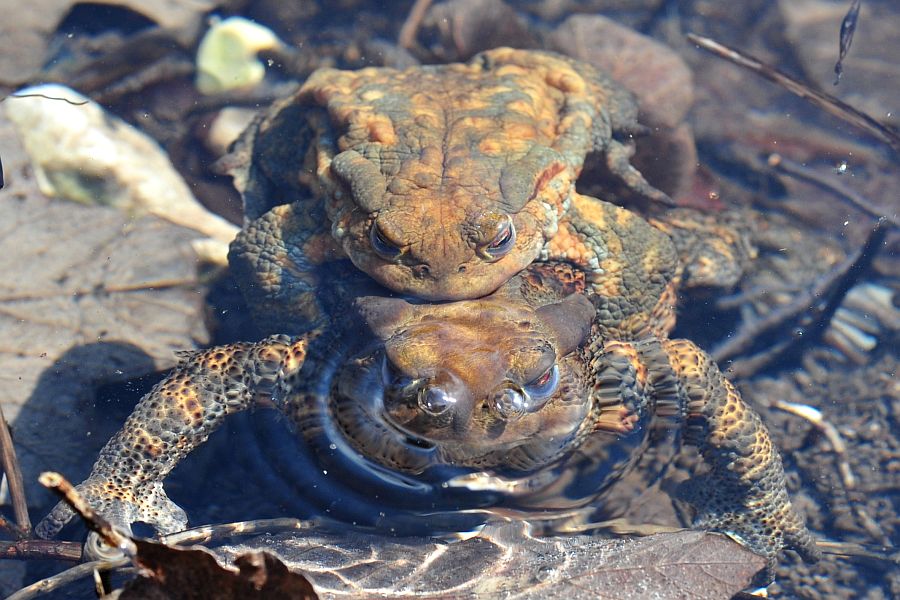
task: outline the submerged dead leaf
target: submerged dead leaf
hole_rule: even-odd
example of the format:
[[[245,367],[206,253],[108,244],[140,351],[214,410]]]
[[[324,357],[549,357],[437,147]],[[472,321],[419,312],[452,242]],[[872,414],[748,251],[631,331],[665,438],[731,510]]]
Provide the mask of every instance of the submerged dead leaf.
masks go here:
[[[147,369],[163,369],[174,365],[174,351],[206,341],[207,335],[201,319],[203,305],[190,241],[198,235],[149,216],[130,222],[115,210],[80,206],[37,198],[6,200],[0,227],[0,337],[6,341],[0,352],[0,359],[5,363],[3,400],[14,415],[32,388],[38,375],[51,366],[58,377],[68,368],[79,381],[105,382],[128,379],[148,373]],[[115,352],[101,351],[94,355],[78,351],[88,346],[111,346],[128,347],[123,356],[140,352],[148,358],[143,366],[115,357]],[[65,357],[78,354],[77,365]]]
[[[240,228],[210,212],[196,200],[189,186],[178,173],[169,157],[153,138],[110,113],[99,104],[65,86],[57,84],[42,84],[19,90],[16,95],[6,99],[4,107],[7,118],[15,124],[22,144],[30,156],[30,164],[40,188],[45,195],[88,205],[111,206],[132,217],[151,214],[181,226],[200,231],[215,242],[214,260],[218,264],[227,264],[227,247]]]
[[[579,599],[614,598],[625,600],[652,597],[662,599],[727,599],[750,585],[753,575],[765,565],[765,560],[724,536],[696,531],[682,531],[628,539],[611,539],[587,534],[536,539],[527,535],[517,523],[492,527],[473,539],[449,543],[427,538],[383,537],[354,531],[339,533],[320,531],[263,536],[243,544],[220,549],[228,558],[260,548],[276,553],[292,571],[303,573],[311,582],[320,598],[441,598],[498,597],[541,600],[552,598]]]

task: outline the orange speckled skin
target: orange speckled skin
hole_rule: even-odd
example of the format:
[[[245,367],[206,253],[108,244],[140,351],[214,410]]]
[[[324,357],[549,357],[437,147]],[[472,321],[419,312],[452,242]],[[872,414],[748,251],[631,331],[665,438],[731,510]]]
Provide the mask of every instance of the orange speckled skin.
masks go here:
[[[360,388],[363,397],[335,393],[327,410],[306,394],[301,372],[311,337],[273,336],[255,344],[240,343],[182,355],[182,363],[141,401],[120,432],[107,444],[80,492],[106,516],[122,526],[140,520],[167,532],[184,528],[187,515],[166,497],[161,483],[170,470],[231,414],[276,398],[301,435],[318,435],[315,414],[325,409],[358,453],[388,469],[419,473],[427,464],[405,444],[410,435],[437,446],[439,461],[481,469],[517,469],[526,474],[546,468],[566,468],[566,456],[575,456],[571,469],[603,472],[585,458],[593,456],[611,473],[603,485],[581,498],[569,498],[539,474],[541,510],[552,510],[557,499],[565,507],[595,501],[638,460],[641,449],[610,462],[607,445],[642,430],[654,414],[683,429],[683,440],[698,447],[710,471],[685,486],[687,498],[696,510],[696,526],[732,534],[769,558],[768,577],[782,548],[793,547],[809,558],[817,556],[814,542],[789,501],[781,460],[762,422],[703,350],[687,340],[667,340],[646,327],[638,340],[613,339],[613,330],[597,320],[595,306],[580,294],[589,288],[584,273],[566,264],[535,264],[491,296],[476,300],[437,304],[418,304],[381,296],[351,300],[362,305],[361,315],[380,344],[393,377],[451,391],[456,399],[451,412],[433,416],[423,411],[416,392],[396,391],[384,378],[378,352],[350,361],[361,366],[341,374],[340,390]],[[521,389],[555,364],[561,384],[540,408],[508,422],[491,409],[497,391],[512,386]],[[372,380],[361,375],[375,370],[375,386],[386,386],[382,406],[392,426],[370,420],[361,406],[372,393]],[[73,514],[61,503],[36,529],[43,538],[56,532]],[[345,327],[358,338],[358,324],[345,318]],[[336,315],[347,315],[347,306],[336,306]]]
[[[684,442],[698,447],[710,471],[681,485],[681,495],[695,510],[695,527],[728,533],[769,559],[768,568],[759,583],[771,581],[779,552],[785,547],[798,551],[805,560],[816,561],[820,553],[802,518],[795,511],[788,496],[781,458],[759,416],[743,399],[731,382],[726,379],[706,352],[689,340],[648,337],[634,342],[609,341],[596,334],[589,343],[587,352],[595,378],[596,394],[618,399],[618,404],[609,401],[608,424],[628,432],[630,414],[620,412],[628,396],[638,390],[653,399],[655,413],[662,415],[681,414]],[[603,384],[612,384],[612,392]]]
[[[282,239],[295,263],[294,273],[309,290],[317,286],[312,269],[326,261],[347,258],[388,289],[430,300],[473,299],[490,293],[535,260],[562,258],[585,270],[601,290],[608,285],[606,266],[615,259],[615,225],[593,219],[604,214],[605,201],[582,197],[583,210],[573,212],[574,184],[587,153],[603,154],[614,176],[641,197],[663,197],[628,162],[630,133],[638,131],[637,108],[630,94],[590,65],[552,53],[500,48],[479,54],[468,63],[415,67],[404,70],[369,68],[357,71],[323,69],[315,72],[295,95],[275,104],[244,136],[233,173],[248,208],[248,229],[263,229]],[[514,247],[503,256],[493,256],[486,249],[508,219],[516,233]],[[269,269],[251,244],[237,245],[231,260],[255,263],[245,271]],[[642,222],[629,228],[629,235],[647,236],[647,245],[671,246],[668,237]],[[330,233],[335,243],[329,254],[303,252],[309,238]],[[398,250],[392,257],[376,251],[370,237],[374,228]],[[658,276],[672,278],[674,256],[671,263],[654,265]],[[263,294],[258,294],[257,305],[268,302]],[[648,290],[644,296],[659,296],[659,290]]]
[[[584,195],[574,194],[570,208],[570,219],[560,229],[558,235],[551,239],[542,258],[565,261],[584,269],[590,286],[591,298],[598,310],[596,321],[607,339],[634,339],[647,334],[666,335],[674,325],[675,290],[677,279],[678,259],[674,245],[668,236],[650,225],[638,215],[622,208]]]
[[[781,458],[759,416],[744,402],[733,384],[724,377],[718,367],[704,351],[688,340],[664,340],[663,345],[674,373],[683,386],[687,399],[685,441],[697,445],[710,465],[710,472],[685,484],[683,497],[698,509],[695,522],[698,526],[735,534],[752,548],[764,546],[774,540],[799,552],[804,559],[814,561],[821,555],[803,521],[793,510],[786,490]],[[769,553],[769,573],[774,569],[774,555]]]
[[[270,398],[277,389],[291,389],[297,385],[297,376],[306,359],[308,339],[294,340],[286,336],[272,336],[254,344],[238,343],[202,351],[181,353],[179,365],[143,399],[121,429],[102,450],[89,478],[77,487],[85,499],[115,524],[126,527],[137,521],[153,524],[160,531],[177,531],[186,528],[187,518],[183,510],[167,497],[162,486],[163,479],[191,451],[206,440],[227,415],[246,409],[261,399]],[[47,537],[57,531],[75,515],[68,505],[62,502],[34,529],[39,536]]]
[[[564,261],[581,269],[585,287],[597,310],[596,323],[610,339],[635,339],[645,334],[666,335],[674,325],[677,260],[675,248],[668,236],[651,226],[638,215],[614,205],[575,194],[570,209],[573,218],[565,223],[540,255],[541,261]],[[322,325],[323,318],[317,294],[321,286],[311,256],[322,251],[309,252],[309,247],[328,248],[333,242],[324,234],[305,235],[320,215],[293,204],[277,206],[245,227],[232,244],[230,255],[231,266],[259,326],[264,332],[298,334]],[[305,244],[296,243],[303,235]]]
[[[679,277],[679,286],[686,289],[691,288],[730,290],[739,280],[747,263],[756,257],[757,251],[748,238],[750,224],[739,215],[725,212],[709,214],[690,209],[670,208],[662,215],[648,219],[651,224],[671,237],[677,249],[681,265]]]

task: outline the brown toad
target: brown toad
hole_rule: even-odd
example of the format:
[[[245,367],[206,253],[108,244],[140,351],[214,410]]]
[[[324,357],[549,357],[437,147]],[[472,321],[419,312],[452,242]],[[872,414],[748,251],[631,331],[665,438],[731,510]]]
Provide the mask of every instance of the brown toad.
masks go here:
[[[78,489],[107,517],[124,526],[143,520],[166,532],[186,527],[186,514],[167,498],[161,483],[175,465],[220,426],[227,415],[272,401],[292,422],[300,439],[296,454],[276,458],[303,464],[301,488],[331,517],[403,532],[411,527],[435,533],[467,530],[500,510],[551,521],[602,502],[604,493],[636,462],[660,420],[683,428],[683,440],[698,447],[711,470],[692,488],[698,526],[731,533],[773,561],[784,545],[814,557],[815,545],[788,500],[780,458],[759,418],[704,353],[691,342],[647,336],[632,342],[610,339],[611,330],[593,327],[594,306],[578,292],[586,289],[585,276],[566,265],[534,265],[487,298],[443,304],[416,304],[384,294],[360,296],[336,287],[333,324],[316,335],[271,337],[254,344],[238,343],[186,355],[177,369],[143,398],[120,432],[104,448],[89,477]],[[36,528],[40,536],[53,535],[73,514],[62,503]],[[353,280],[352,268],[344,262],[339,280]]]
[[[357,71],[319,70],[293,96],[275,104],[245,135],[232,161],[236,183],[245,196],[248,246],[262,246],[268,236],[277,239],[279,258],[241,246],[233,248],[232,261],[256,287],[252,303],[274,323],[285,323],[286,297],[294,298],[294,319],[314,319],[320,311],[311,292],[317,288],[314,267],[345,257],[388,289],[430,300],[477,298],[491,292],[535,260],[565,260],[585,270],[600,295],[620,286],[626,279],[643,282],[635,312],[652,310],[673,275],[675,262],[668,237],[600,200],[575,193],[574,184],[587,153],[600,153],[621,186],[644,197],[663,198],[629,163],[632,134],[638,131],[637,108],[630,94],[591,66],[553,53],[500,48],[479,54],[470,63],[415,67],[404,70],[370,68]],[[616,239],[624,231],[643,239],[641,256],[626,257],[617,252]],[[290,270],[294,289],[272,282]]]

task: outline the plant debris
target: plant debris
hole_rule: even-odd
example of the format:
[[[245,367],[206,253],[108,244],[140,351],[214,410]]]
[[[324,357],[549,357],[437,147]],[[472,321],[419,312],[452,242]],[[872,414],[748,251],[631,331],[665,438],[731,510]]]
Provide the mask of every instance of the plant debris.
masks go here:
[[[900,136],[869,115],[858,110],[835,97],[812,88],[750,56],[710,38],[692,33],[688,33],[687,38],[702,48],[730,61],[780,85],[792,93],[809,101],[816,106],[872,135],[889,146],[896,152],[900,152]]]
[[[853,37],[855,32],[861,4],[861,0],[851,0],[851,5],[841,24],[839,40],[839,57],[834,66],[835,77],[834,82],[835,86],[839,84],[843,70],[842,63],[848,52],[852,43]]]

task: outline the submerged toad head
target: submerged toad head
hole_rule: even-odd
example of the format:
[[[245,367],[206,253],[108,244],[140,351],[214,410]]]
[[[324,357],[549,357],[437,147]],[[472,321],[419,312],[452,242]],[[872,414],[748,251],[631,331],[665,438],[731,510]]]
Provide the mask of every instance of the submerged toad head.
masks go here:
[[[585,297],[576,293],[557,303],[534,309],[522,301],[501,297],[439,305],[417,305],[395,298],[364,298],[361,309],[370,327],[384,343],[383,359],[379,366],[383,385],[382,408],[385,422],[421,447],[435,447],[440,462],[460,466],[530,469],[547,465],[577,434],[590,413],[590,398],[581,363],[574,353],[588,334],[594,309]]]

